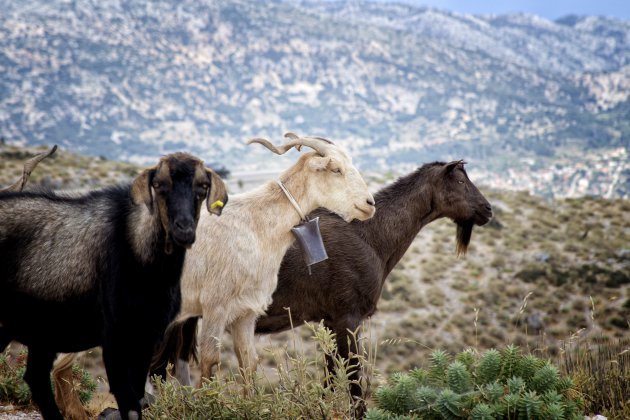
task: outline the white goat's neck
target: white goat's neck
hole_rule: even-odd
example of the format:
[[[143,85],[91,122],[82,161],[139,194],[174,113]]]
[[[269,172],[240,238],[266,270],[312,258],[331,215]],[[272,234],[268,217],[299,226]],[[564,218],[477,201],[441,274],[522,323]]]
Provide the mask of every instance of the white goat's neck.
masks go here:
[[[283,241],[284,252],[291,245],[294,239],[291,228],[300,223],[301,219],[299,214],[280,187],[276,182],[270,182],[265,185],[263,194],[267,195],[268,199],[264,201],[265,206],[259,208],[255,216],[260,218],[260,223],[264,223],[265,228],[259,230],[265,243],[279,243],[275,241]],[[281,177],[281,181],[292,195],[304,214],[308,214],[317,207],[314,202],[309,196],[303,181],[290,176],[288,177]]]
[[[319,207],[313,198],[313,194],[309,192],[303,176],[299,176],[296,174],[286,173],[281,176],[279,180],[293,197],[304,215],[307,215],[316,208]],[[282,197],[279,201],[285,201],[287,202],[282,204],[288,204],[293,209],[299,223],[300,219],[301,219],[298,211],[294,207],[279,186],[277,187]]]

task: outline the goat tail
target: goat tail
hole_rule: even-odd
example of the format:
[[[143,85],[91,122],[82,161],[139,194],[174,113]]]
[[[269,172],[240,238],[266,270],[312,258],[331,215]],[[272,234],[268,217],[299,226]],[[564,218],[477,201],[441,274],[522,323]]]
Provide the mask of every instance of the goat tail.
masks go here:
[[[64,417],[73,420],[85,420],[89,419],[89,414],[86,408],[84,408],[79,396],[77,388],[75,387],[72,369],[78,353],[69,353],[61,355],[56,362],[52,373],[55,391],[55,399],[58,406]]]
[[[169,325],[165,331],[163,339],[156,348],[151,365],[151,376],[156,375],[166,378],[166,370],[169,363],[173,365],[173,369],[177,369],[177,363],[178,359],[198,362],[197,343],[197,326],[199,319],[198,317],[191,317],[182,322],[174,322]]]
[[[53,375],[58,372],[61,372],[71,367],[77,357],[77,353],[68,353],[60,356],[56,362],[53,371]]]

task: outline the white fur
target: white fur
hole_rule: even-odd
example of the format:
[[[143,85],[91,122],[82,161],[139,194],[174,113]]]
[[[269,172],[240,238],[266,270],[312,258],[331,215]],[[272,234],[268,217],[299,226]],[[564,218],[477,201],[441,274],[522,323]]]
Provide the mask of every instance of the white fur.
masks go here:
[[[199,339],[202,376],[209,377],[213,374],[213,368],[219,361],[219,344],[224,330],[230,330],[241,368],[252,371],[257,363],[254,336],[255,321],[267,308],[277,284],[277,276],[283,256],[295,239],[289,229],[300,222],[300,218],[277,184],[271,181],[247,193],[232,195],[220,218],[212,218],[205,214],[201,216],[197,230],[197,240],[187,254],[182,277],[182,308],[176,322],[181,322],[190,317],[203,316]],[[319,207],[325,207],[337,213],[347,221],[354,219],[364,220],[374,215],[373,198],[362,178],[345,153],[335,146],[329,146],[325,158],[315,153],[307,153],[279,177],[295,198],[305,215]],[[191,383],[186,373],[178,375],[183,383]]]

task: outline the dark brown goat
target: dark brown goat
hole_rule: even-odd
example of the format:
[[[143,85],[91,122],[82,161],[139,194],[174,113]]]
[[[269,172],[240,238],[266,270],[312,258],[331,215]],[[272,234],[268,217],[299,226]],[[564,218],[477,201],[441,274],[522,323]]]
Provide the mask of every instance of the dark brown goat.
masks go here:
[[[486,224],[492,216],[491,205],[468,178],[462,161],[428,164],[378,192],[375,197],[377,211],[373,219],[343,226],[335,215],[321,211],[320,220],[322,234],[330,259],[313,267],[313,275],[309,276],[299,249],[294,247],[286,254],[281,267],[278,286],[273,296],[273,303],[257,322],[256,333],[274,333],[292,328],[286,307],[291,309],[292,325],[302,325],[305,321],[324,322],[336,335],[339,355],[347,359],[351,353],[357,354],[356,342],[348,332],[356,330],[363,320],[374,314],[386,278],[405,253],[420,230],[430,222],[443,217],[451,218],[457,225],[457,254],[465,254],[471,238],[473,226]],[[361,397],[361,388],[357,384],[350,389],[353,396]],[[329,370],[333,366],[329,360]]]
[[[289,249],[282,262],[277,289],[273,295],[273,303],[257,322],[256,333],[263,334],[280,332],[302,324],[307,321],[318,322],[322,320],[336,335],[339,355],[347,359],[351,353],[357,353],[356,341],[351,339],[349,331],[355,331],[363,320],[374,314],[386,278],[404,254],[420,230],[430,222],[445,217],[452,219],[457,225],[457,254],[465,254],[475,225],[484,225],[492,216],[491,206],[466,174],[463,161],[455,161],[447,164],[439,162],[427,164],[379,191],[375,196],[377,212],[372,219],[348,224],[332,213],[319,209],[310,216],[320,216],[321,233],[329,256],[328,260],[312,266],[312,275],[308,274],[300,249],[295,245]],[[181,358],[187,359],[194,354],[195,326],[197,319],[193,318],[180,326],[183,338]],[[361,397],[360,385],[354,385],[351,390],[352,396]],[[354,372],[353,379],[358,379],[358,371]],[[288,312],[285,308],[290,308],[293,325]],[[332,370],[332,359],[328,367]],[[351,364],[359,364],[355,359]]]

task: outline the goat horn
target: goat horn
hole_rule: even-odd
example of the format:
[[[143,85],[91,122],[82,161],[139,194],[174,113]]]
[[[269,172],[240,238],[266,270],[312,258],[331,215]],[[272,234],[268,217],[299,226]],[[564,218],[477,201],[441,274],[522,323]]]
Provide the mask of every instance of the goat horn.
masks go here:
[[[293,147],[294,147],[299,151],[303,145],[311,148],[318,152],[321,156],[326,156],[329,149],[334,143],[329,140],[319,137],[300,137],[294,133],[288,131],[283,137],[290,139],[287,143],[277,146],[273,145],[270,141],[262,138],[255,138],[248,141],[247,144],[257,143],[261,144],[276,154],[281,155],[285,153]]]
[[[284,145],[278,146],[273,145],[269,140],[262,138],[253,138],[248,141],[247,144],[257,143],[264,146],[276,154],[281,155],[287,152],[293,145],[288,143]]]
[[[0,191],[1,192],[17,191],[18,192],[22,191],[28,180],[32,172],[35,168],[41,161],[55,153],[57,149],[57,145],[55,145],[47,152],[38,154],[25,162],[24,164],[22,178],[12,185]]]

